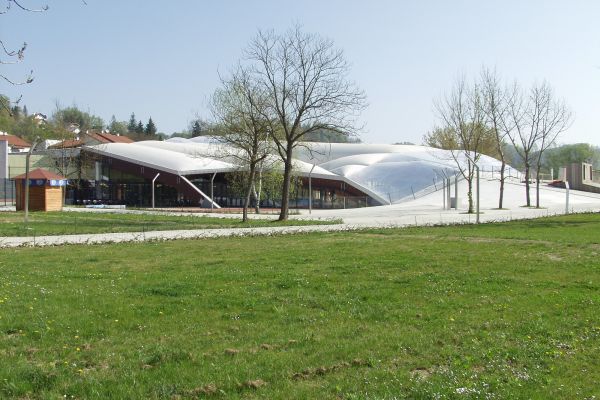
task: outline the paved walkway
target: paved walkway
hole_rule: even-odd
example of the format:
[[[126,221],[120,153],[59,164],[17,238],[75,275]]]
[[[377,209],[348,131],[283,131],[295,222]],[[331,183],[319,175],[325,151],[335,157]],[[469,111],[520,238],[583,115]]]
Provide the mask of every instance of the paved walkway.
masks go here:
[[[459,201],[463,208],[459,210],[442,210],[442,192],[437,192],[410,202],[387,206],[340,210],[313,210],[311,214],[304,210],[298,215],[293,215],[289,218],[329,219],[334,218],[343,220],[343,224],[277,227],[236,228],[140,232],[29,237],[0,237],[0,247],[39,246],[50,246],[68,244],[87,244],[207,238],[242,236],[263,236],[317,232],[345,231],[372,228],[404,227],[409,226],[466,223],[476,223],[476,215],[465,213],[466,201]],[[521,183],[508,183],[505,189],[505,205],[508,209],[499,210],[495,209],[498,196],[498,183],[494,181],[482,181],[481,186],[480,222],[491,222],[540,217],[565,213],[565,189],[541,188],[541,209],[535,209],[520,207],[524,202],[524,189]],[[600,212],[600,194],[571,191],[569,206],[569,212]],[[110,212],[143,213],[150,211],[128,210],[111,210],[74,208],[73,210],[84,212]],[[227,218],[241,218],[234,214],[207,214]],[[251,215],[250,217],[276,219],[274,215]],[[459,193],[465,193],[467,188],[459,186]],[[191,214],[183,212],[170,212],[169,214]],[[535,191],[532,191],[532,198],[535,203]],[[202,213],[194,215],[208,215]]]

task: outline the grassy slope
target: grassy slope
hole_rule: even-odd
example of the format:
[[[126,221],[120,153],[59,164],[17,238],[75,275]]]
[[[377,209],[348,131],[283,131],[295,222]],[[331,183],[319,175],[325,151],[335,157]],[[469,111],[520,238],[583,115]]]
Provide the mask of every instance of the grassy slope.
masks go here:
[[[153,214],[87,213],[79,212],[41,212],[31,213],[29,225],[26,229],[23,222],[23,212],[0,212],[0,236],[30,236],[97,233],[118,232],[131,232],[157,230],[195,229],[216,228],[238,228],[247,227],[320,224],[330,224],[336,221],[294,220],[282,222],[275,221],[276,215],[270,220],[251,220],[242,224],[241,218],[225,218],[194,216],[172,216]]]
[[[223,398],[504,398],[588,398],[599,395],[600,366],[600,214],[494,225],[373,231],[368,232],[74,247],[0,250],[0,397],[62,398],[64,394],[78,398],[196,398],[211,392]]]

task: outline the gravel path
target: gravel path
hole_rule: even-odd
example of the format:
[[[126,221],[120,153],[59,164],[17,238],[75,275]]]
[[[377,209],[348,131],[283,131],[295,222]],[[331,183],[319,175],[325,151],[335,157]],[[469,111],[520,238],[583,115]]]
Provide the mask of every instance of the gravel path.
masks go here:
[[[314,210],[310,217],[306,211],[299,215],[290,218],[307,218],[322,219],[341,218],[345,222],[341,224],[275,227],[234,228],[135,232],[123,233],[87,234],[29,237],[0,237],[0,248],[36,246],[52,246],[68,244],[89,244],[152,241],[245,236],[264,236],[323,232],[346,231],[374,228],[388,228],[421,225],[432,225],[470,223],[476,223],[475,215],[453,210],[441,210],[440,193],[434,193],[426,197],[409,202],[388,206],[341,210]],[[489,201],[482,203],[480,222],[493,222],[532,218],[561,214],[565,212],[564,199],[564,190],[546,189],[543,192],[544,209],[534,209],[515,206],[521,202],[522,186],[507,187],[506,199],[510,209],[506,210],[494,209],[495,196],[492,192],[497,185],[492,181],[484,183],[482,192]],[[600,212],[600,195],[572,191],[570,206],[571,212]],[[123,210],[118,212],[142,213],[145,211],[135,211]],[[90,212],[105,212],[110,210],[93,210]],[[230,215],[217,215],[225,217],[233,217]],[[269,219],[276,218],[270,214]],[[76,209],[82,212],[86,209]]]

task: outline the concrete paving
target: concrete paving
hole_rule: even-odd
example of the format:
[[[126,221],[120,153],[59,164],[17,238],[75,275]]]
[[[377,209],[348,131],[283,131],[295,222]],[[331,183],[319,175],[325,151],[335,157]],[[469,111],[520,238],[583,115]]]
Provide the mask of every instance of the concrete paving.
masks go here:
[[[121,233],[72,235],[29,237],[0,237],[0,247],[39,246],[50,246],[68,244],[87,244],[168,240],[244,236],[262,236],[352,230],[373,228],[465,223],[476,223],[476,215],[466,213],[466,182],[459,182],[459,210],[443,210],[443,192],[438,191],[417,199],[393,205],[355,209],[335,210],[303,210],[297,215],[291,215],[290,219],[343,219],[342,224],[285,227],[234,228]],[[534,218],[565,213],[566,191],[562,189],[542,186],[540,190],[540,209],[522,207],[525,202],[525,189],[522,183],[511,181],[506,183],[503,210],[497,209],[499,186],[498,182],[490,177],[484,177],[480,184],[480,222],[506,221],[515,219]],[[569,212],[600,212],[600,194],[574,191],[570,191]],[[90,209],[72,208],[71,211],[94,212],[142,213],[158,211]],[[196,213],[192,215],[207,215],[226,218],[240,218],[239,214]],[[275,219],[274,215],[259,215],[251,214],[250,218]],[[160,212],[175,215],[191,215],[185,212]],[[535,189],[532,185],[532,204],[535,204]]]

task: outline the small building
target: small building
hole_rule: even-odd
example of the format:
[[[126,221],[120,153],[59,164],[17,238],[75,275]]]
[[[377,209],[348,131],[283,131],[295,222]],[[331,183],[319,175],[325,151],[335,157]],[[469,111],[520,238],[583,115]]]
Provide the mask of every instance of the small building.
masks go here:
[[[83,146],[89,146],[113,143],[132,143],[135,141],[126,136],[117,135],[102,131],[98,132],[89,131],[81,134],[77,128],[77,130],[72,138],[59,141],[48,146],[48,149],[55,150],[59,149],[59,150],[80,148]]]
[[[29,211],[62,211],[64,200],[63,188],[66,184],[66,178],[51,172],[44,169],[39,168],[29,172]],[[14,177],[16,192],[16,207],[17,211],[24,210],[25,206],[25,184],[26,176],[24,174]]]
[[[559,177],[564,181],[568,181],[571,189],[589,192],[600,193],[600,174],[593,169],[593,165],[588,163],[572,163],[560,170]]]
[[[14,135],[11,135],[5,132],[0,132],[0,141],[6,141],[8,146],[9,153],[24,153],[29,151],[31,144],[19,137]]]

